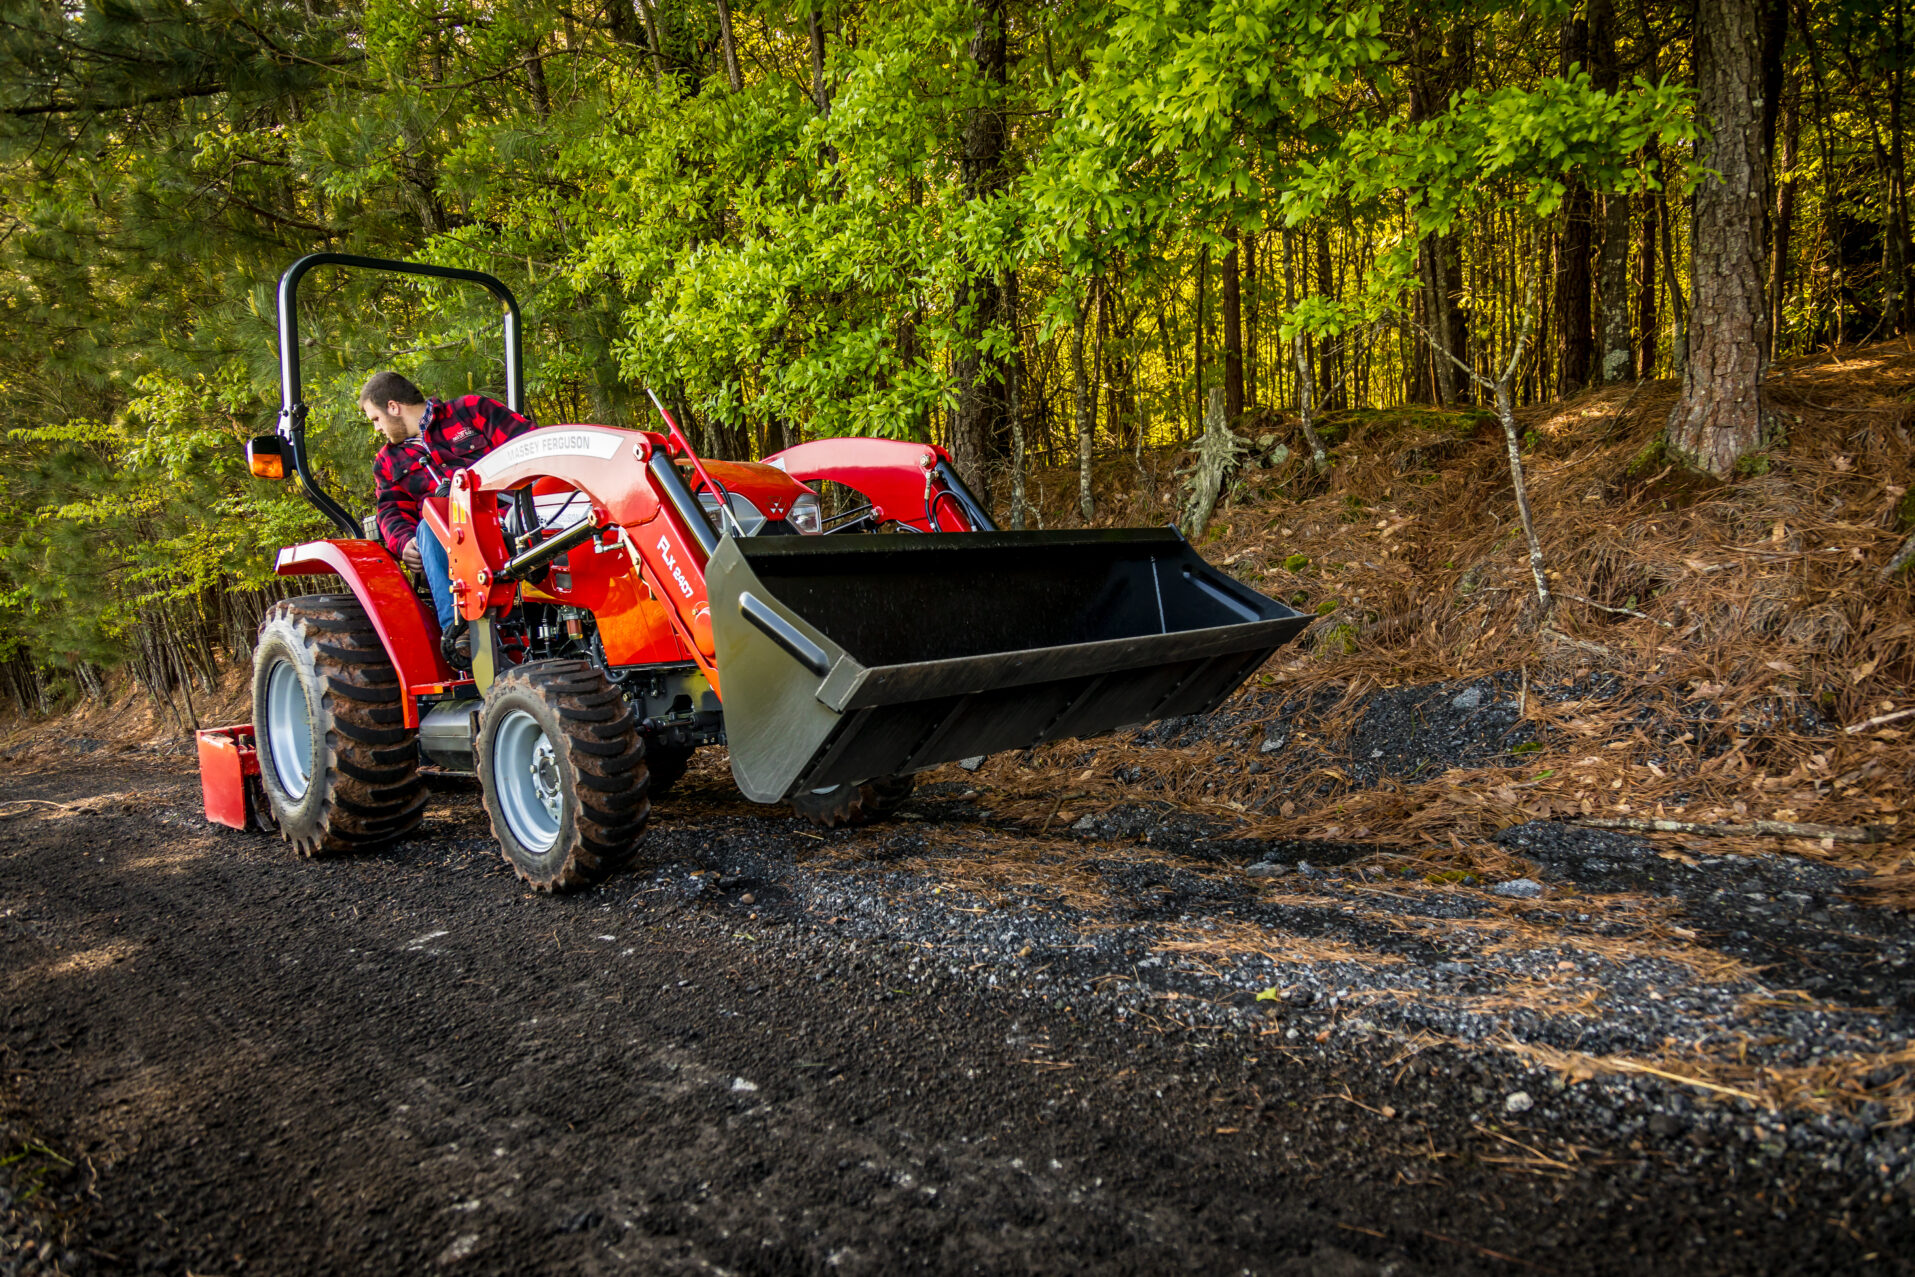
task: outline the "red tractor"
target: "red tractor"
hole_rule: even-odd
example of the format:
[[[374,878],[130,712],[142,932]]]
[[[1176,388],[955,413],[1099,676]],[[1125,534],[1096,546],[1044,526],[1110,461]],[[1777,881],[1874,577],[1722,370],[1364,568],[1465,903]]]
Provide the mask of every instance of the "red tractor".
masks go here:
[[[701,746],[725,744],[738,787],[754,802],[785,803],[820,826],[877,818],[904,800],[916,773],[941,763],[1213,708],[1310,619],[1208,567],[1172,529],[999,532],[938,447],[883,439],[821,439],[752,464],[700,460],[662,406],[663,433],[580,425],[546,426],[512,440],[452,477],[448,496],[428,499],[424,517],[448,547],[458,619],[446,635],[398,561],[319,483],[307,453],[296,313],[298,283],[313,266],[332,264],[478,282],[504,305],[508,407],[522,407],[517,303],[503,283],[480,272],[318,253],[287,269],[277,294],[283,400],[278,432],[248,445],[253,474],[297,477],[305,495],[346,534],[281,550],[278,574],[340,577],[346,591],[284,599],[263,619],[254,658],[253,725],[202,732],[200,750],[209,819],[274,826],[305,856],[371,849],[412,831],[426,806],[421,767],[476,773],[501,852],[534,887],[555,891],[594,883],[632,857],[650,809]],[[861,495],[862,503],[828,517],[812,484],[829,480]],[[470,669],[454,668],[454,639],[468,639]]]

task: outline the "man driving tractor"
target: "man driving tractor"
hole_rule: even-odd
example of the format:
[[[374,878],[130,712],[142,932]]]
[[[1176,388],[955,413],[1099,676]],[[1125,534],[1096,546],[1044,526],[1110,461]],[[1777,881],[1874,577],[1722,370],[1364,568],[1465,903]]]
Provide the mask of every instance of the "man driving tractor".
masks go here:
[[[376,518],[381,540],[405,564],[424,573],[442,632],[452,625],[455,615],[446,550],[420,518],[424,497],[447,494],[451,473],[470,466],[500,445],[534,428],[536,424],[497,401],[475,393],[450,402],[425,397],[409,379],[394,371],[380,371],[369,378],[359,394],[358,405],[387,442],[376,457]]]

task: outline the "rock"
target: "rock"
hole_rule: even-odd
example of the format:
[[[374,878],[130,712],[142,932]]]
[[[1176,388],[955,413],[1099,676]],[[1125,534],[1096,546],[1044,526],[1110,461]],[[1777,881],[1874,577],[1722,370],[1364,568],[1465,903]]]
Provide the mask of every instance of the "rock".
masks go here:
[[[960,760],[958,765],[964,770],[974,772],[979,769],[984,761],[984,756],[974,756]]]
[[[1296,866],[1296,871],[1302,876],[1308,878],[1320,877],[1322,873],[1307,861],[1299,861]]]
[[[1266,433],[1258,436],[1256,443],[1259,448],[1267,449],[1273,446],[1277,442],[1277,438],[1274,434]]]
[[[453,1264],[470,1257],[479,1244],[480,1236],[476,1233],[465,1233],[456,1236],[438,1255],[436,1262],[442,1265]]]
[[[1281,749],[1287,741],[1287,736],[1276,736],[1264,739],[1260,746],[1260,752],[1267,754]]]
[[[1262,861],[1248,866],[1245,871],[1247,876],[1254,878],[1266,878],[1279,877],[1287,874],[1291,871],[1289,866],[1280,862],[1268,861]]]
[[[754,1093],[760,1089],[758,1085],[742,1077],[735,1077],[731,1085],[730,1090],[735,1093]]]
[[[1541,898],[1543,891],[1542,885],[1530,878],[1519,878],[1497,884],[1490,888],[1492,894],[1508,898],[1529,899]]]
[[[1269,452],[1266,465],[1271,468],[1282,466],[1290,459],[1291,452],[1287,445],[1277,444]]]
[[[1519,1090],[1509,1094],[1504,1101],[1504,1111],[1512,1114],[1525,1112],[1531,1109],[1534,1104],[1532,1097],[1525,1091]]]
[[[756,901],[755,895],[749,891],[740,895],[740,903],[747,906],[754,905]]]
[[[1461,709],[1471,709],[1479,707],[1483,701],[1483,693],[1481,688],[1475,686],[1466,689],[1452,699],[1453,707]]]
[[[1090,813],[1080,817],[1070,825],[1071,830],[1079,832],[1091,832],[1096,826],[1096,817]]]

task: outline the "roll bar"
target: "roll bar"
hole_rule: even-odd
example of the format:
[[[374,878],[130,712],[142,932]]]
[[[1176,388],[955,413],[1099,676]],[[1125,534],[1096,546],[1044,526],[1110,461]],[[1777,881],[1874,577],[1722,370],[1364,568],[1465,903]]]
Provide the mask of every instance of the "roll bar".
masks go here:
[[[295,473],[307,498],[351,539],[363,539],[363,528],[350,512],[321,485],[310,466],[304,435],[309,407],[302,397],[296,299],[301,279],[315,266],[332,265],[478,283],[503,305],[506,378],[506,406],[516,413],[522,411],[522,359],[519,303],[509,288],[494,276],[482,272],[422,263],[323,252],[306,255],[290,265],[279,280],[277,305],[282,399],[276,433],[289,444]]]

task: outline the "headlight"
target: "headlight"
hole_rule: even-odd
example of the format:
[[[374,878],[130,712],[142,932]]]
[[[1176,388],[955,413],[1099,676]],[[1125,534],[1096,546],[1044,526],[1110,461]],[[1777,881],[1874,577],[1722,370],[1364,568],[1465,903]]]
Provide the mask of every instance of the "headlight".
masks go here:
[[[820,501],[815,494],[805,493],[794,500],[787,516],[787,521],[798,533],[808,535],[820,535],[824,529]]]

